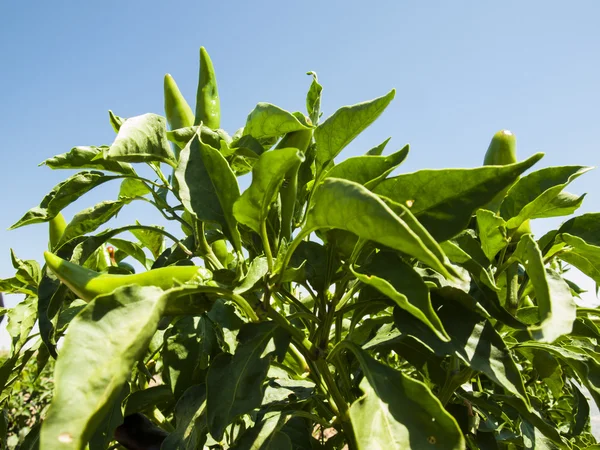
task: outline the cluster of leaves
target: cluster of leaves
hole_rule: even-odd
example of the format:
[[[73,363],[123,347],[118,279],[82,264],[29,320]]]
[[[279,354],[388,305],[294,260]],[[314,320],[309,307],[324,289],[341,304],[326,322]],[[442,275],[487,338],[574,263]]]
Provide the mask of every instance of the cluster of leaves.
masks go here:
[[[77,148],[44,161],[49,168],[81,170],[58,185],[13,226],[47,222],[85,193],[109,181],[121,181],[120,195],[75,214],[54,251],[65,259],[103,272],[115,269],[105,257],[107,242],[118,249],[115,259],[133,258],[148,270],[171,265],[203,264],[214,276],[204,284],[174,285],[172,289],[128,285],[86,303],[75,297],[49,270],[13,255],[16,277],[0,281],[1,291],[26,294],[25,300],[7,313],[14,346],[0,370],[3,406],[12,394],[23,367],[34,353],[56,358],[54,396],[40,433],[42,449],[104,449],[113,445],[114,431],[130,414],[142,413],[168,434],[161,448],[310,449],[423,449],[594,448],[586,389],[600,405],[599,310],[578,307],[575,300],[582,290],[563,276],[570,264],[600,283],[600,214],[580,214],[538,239],[521,228],[528,220],[571,215],[584,200],[563,190],[588,167],[549,167],[522,175],[541,159],[541,153],[513,165],[422,171],[391,176],[408,154],[409,146],[383,157],[388,140],[359,156],[333,162],[340,152],[381,114],[394,97],[394,91],[376,99],[340,109],[320,123],[321,87],[313,73],[305,115],[262,102],[249,114],[245,125],[233,134],[201,125],[168,131],[164,117],[148,114],[126,119],[109,114],[117,136],[110,146]],[[153,204],[171,224],[181,224],[181,240],[164,228],[137,224],[97,231],[133,200]],[[241,193],[237,177],[251,171],[251,184]],[[145,164],[157,175],[152,180],[137,173]],[[490,204],[510,186],[498,207]],[[173,177],[163,174],[164,164],[173,168]],[[116,236],[132,232],[135,241]],[[58,352],[56,343],[68,331]],[[40,335],[31,332],[37,320]],[[165,248],[164,237],[174,242]]]
[[[24,449],[34,448],[38,430],[41,424],[41,418],[44,417],[51,400],[53,383],[52,376],[54,365],[52,360],[40,361],[36,359],[30,359],[19,375],[13,387],[12,394],[6,398],[3,398],[5,421],[1,424],[7,426],[3,433],[3,448],[13,449],[17,448]],[[41,356],[45,353],[37,353]],[[1,361],[5,363],[5,357]]]

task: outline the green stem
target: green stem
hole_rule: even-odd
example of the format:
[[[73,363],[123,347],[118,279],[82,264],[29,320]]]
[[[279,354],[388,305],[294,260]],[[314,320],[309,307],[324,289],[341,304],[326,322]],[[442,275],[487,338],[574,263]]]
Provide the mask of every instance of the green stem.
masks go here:
[[[269,272],[272,273],[273,271],[273,258],[269,241],[266,224],[266,221],[262,221],[260,230],[261,232],[261,238],[266,257],[267,257],[267,261]]]
[[[305,236],[309,235],[310,231],[301,230],[291,242],[283,258],[283,261],[281,265],[281,271],[277,275],[276,281],[275,281],[274,285],[279,285],[283,276],[284,269],[288,266],[292,256],[297,247],[299,246]],[[265,230],[266,233],[266,227]]]
[[[316,350],[313,344],[306,337],[305,333],[291,324],[288,319],[280,314],[270,306],[265,309],[269,318],[270,318],[280,326],[286,330],[299,345],[299,348],[307,352],[308,359],[316,359]]]
[[[213,269],[219,270],[224,268],[223,266],[214,253],[207,241],[205,235],[204,223],[199,221],[196,224],[196,233],[197,250],[205,260],[207,262],[211,265]]]
[[[179,296],[184,296],[196,293],[214,294],[225,297],[235,303],[248,317],[253,322],[260,322],[259,318],[251,306],[246,299],[230,290],[215,286],[197,286],[197,287],[182,289]]]
[[[332,376],[326,361],[321,359],[321,360],[316,361],[316,365],[323,378],[323,379],[339,413],[339,417],[347,442],[349,449],[353,450],[358,448],[355,439],[353,426],[350,420],[349,409],[347,402],[345,401]]]

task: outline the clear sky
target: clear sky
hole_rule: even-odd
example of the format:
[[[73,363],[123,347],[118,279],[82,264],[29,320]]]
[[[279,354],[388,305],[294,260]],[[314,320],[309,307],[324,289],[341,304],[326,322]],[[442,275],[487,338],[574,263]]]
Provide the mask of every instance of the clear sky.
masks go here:
[[[412,171],[422,168],[469,167],[480,165],[492,134],[505,127],[516,133],[520,159],[542,150],[547,155],[537,167],[556,165],[598,165],[600,89],[599,31],[600,1],[565,2],[541,0],[491,2],[457,1],[326,1],[316,2],[242,1],[41,1],[0,1],[0,135],[2,139],[3,177],[0,200],[0,278],[12,276],[9,251],[12,247],[20,258],[41,260],[48,241],[46,224],[6,231],[26,210],[38,204],[46,193],[71,173],[36,166],[45,159],[75,146],[110,144],[114,138],[107,111],[126,117],[151,112],[163,114],[162,83],[164,73],[172,73],[192,107],[195,99],[199,46],[208,48],[218,75],[224,128],[231,133],[244,124],[246,116],[259,100],[273,103],[291,111],[304,110],[309,70],[316,71],[324,87],[322,109],[327,117],[339,107],[374,98],[396,87],[397,97],[381,118],[343,152],[343,156],[359,155],[391,135],[388,153],[410,142],[411,152],[401,171]],[[568,191],[588,194],[580,212],[600,211],[600,178],[596,170],[573,182]],[[66,218],[100,201],[117,197],[118,185],[106,186],[82,198],[64,211]],[[139,205],[124,211],[110,227],[138,220],[150,224],[162,223],[149,205]],[[540,233],[560,224],[561,219],[534,222],[533,230]]]

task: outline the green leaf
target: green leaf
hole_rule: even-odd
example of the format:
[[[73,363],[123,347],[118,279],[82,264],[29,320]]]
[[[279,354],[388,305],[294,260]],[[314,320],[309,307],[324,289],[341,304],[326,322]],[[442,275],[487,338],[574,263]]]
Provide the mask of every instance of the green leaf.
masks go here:
[[[272,104],[262,102],[257,104],[254,110],[249,114],[243,131],[243,135],[250,135],[256,139],[275,138],[294,131],[310,129],[291,113]]]
[[[265,414],[264,418],[257,423],[251,428],[241,435],[232,448],[234,450],[288,450],[292,450],[291,439],[286,435],[278,430],[284,422],[284,417],[280,411],[270,411]]]
[[[164,333],[164,343],[163,358],[165,381],[171,386],[175,399],[179,399],[186,390],[194,385],[203,383],[206,371],[208,367],[210,358],[217,352],[217,338],[212,323],[206,316],[196,317],[187,316],[180,319]]]
[[[453,269],[439,248],[429,247],[424,243],[420,235],[425,231],[414,229],[407,224],[403,218],[414,221],[407,209],[402,217],[397,215],[377,196],[364,187],[356,183],[340,179],[328,178],[319,186],[314,195],[311,208],[308,213],[305,226],[302,231],[303,235],[319,229],[337,228],[352,232],[362,239],[374,241],[417,258],[448,278],[453,278]]]
[[[20,281],[31,285],[37,287],[42,277],[41,270],[37,261],[33,260],[26,260],[24,261],[17,257],[12,248],[10,249],[11,257],[11,261],[13,266],[17,271],[15,277]]]
[[[437,241],[443,241],[451,238],[466,228],[476,210],[491,201],[497,193],[514,182],[519,176],[542,158],[543,154],[539,153],[522,162],[503,166],[488,166],[470,169],[428,169],[387,179],[382,182],[374,189],[375,193],[389,198],[398,203],[409,205],[412,212]]]
[[[310,71],[312,72],[307,72],[307,75],[311,75],[313,78],[308,92],[306,98],[306,104],[307,112],[311,121],[315,125],[317,124],[321,114],[320,111],[322,86],[318,83],[317,73]]]
[[[400,307],[424,323],[443,341],[449,341],[450,339],[438,317],[434,311],[430,301],[428,289],[421,277],[414,269],[394,253],[386,252],[378,252],[366,265],[362,267],[360,273],[351,269],[358,280],[376,289],[396,303]]]
[[[135,178],[127,178],[122,181],[118,195],[119,199],[133,199],[137,197],[142,197],[152,192],[150,188],[142,180]]]
[[[116,161],[109,161],[101,159],[103,152],[108,150],[108,147],[80,146],[72,148],[69,152],[57,155],[42,162],[38,165],[45,165],[53,169],[89,169],[104,170],[118,173],[126,175],[136,175],[133,167],[129,164]]]
[[[490,322],[479,314],[468,309],[456,300],[453,288],[445,288],[431,292],[432,298],[443,305],[436,312],[451,339],[448,343],[442,342],[420,323],[397,307],[394,311],[394,317],[397,328],[405,335],[414,337],[430,348],[439,356],[455,355],[472,369],[483,373],[492,381],[513,394],[518,396],[528,403],[527,396],[519,370],[506,344]]]
[[[226,353],[221,354],[214,359],[210,366],[207,377],[207,402],[208,424],[211,435],[219,441],[222,437],[225,429],[237,416],[249,412],[260,405],[262,401],[264,390],[263,382],[267,374],[271,359],[275,356],[281,357],[285,354],[289,341],[289,336],[272,322],[263,322],[254,324],[247,324],[242,327],[238,335],[239,344],[233,356]]]
[[[179,195],[183,204],[198,220],[203,221],[215,222],[221,226],[225,235],[230,239],[236,251],[241,251],[241,239],[233,212],[234,204],[240,197],[239,187],[235,176],[224,157],[216,150],[210,146],[203,143],[198,133],[181,152],[179,165],[175,171],[175,177],[179,186]]]
[[[121,390],[121,393],[114,400],[107,414],[102,421],[99,426],[95,431],[89,442],[89,450],[104,450],[109,448],[110,444],[114,439],[114,432],[117,427],[123,423],[124,417],[122,407],[123,402],[130,392],[129,385],[126,383]]]
[[[121,178],[120,176],[105,176],[102,172],[92,171],[83,171],[72,176],[55,186],[42,200],[38,206],[31,209],[16,223],[9,228],[15,229],[28,224],[47,222],[53,218],[63,209],[92,189],[110,180]]]
[[[117,134],[122,125],[127,119],[116,115],[112,112],[114,111],[109,110],[109,120],[113,129]]]
[[[113,402],[120,394],[123,386],[130,374],[133,364],[142,357],[156,329],[168,297],[159,288],[149,287],[129,286],[120,289],[109,295],[95,298],[71,323],[55,367],[55,390],[53,399],[41,432],[41,448],[82,450],[108,412]]]
[[[495,283],[490,264],[479,243],[471,234],[464,232],[459,235],[452,241],[447,241],[441,244],[442,249],[451,261],[467,270],[479,280],[491,289],[497,291],[498,289]]]
[[[123,162],[163,162],[176,168],[177,163],[168,143],[166,131],[166,120],[164,117],[149,113],[127,119],[120,128],[115,140],[109,149],[103,151],[103,158],[107,160],[111,160]]]
[[[251,262],[246,275],[241,284],[234,289],[234,293],[240,294],[245,292],[249,290],[260,280],[266,275],[268,271],[268,266],[266,257],[256,257]]]
[[[381,155],[388,143],[391,140],[391,136],[384,141],[380,144],[367,151],[366,155],[375,156]]]
[[[527,349],[532,348],[542,350],[547,352],[564,362],[577,374],[581,382],[590,392],[596,404],[600,406],[600,363],[595,358],[584,353],[580,349],[572,348],[563,348],[555,345],[533,342],[518,343],[517,348]]]
[[[388,94],[373,100],[341,108],[328,118],[316,128],[314,135],[317,146],[316,159],[317,169],[317,173],[330,162],[354,139],[380,116],[395,96],[395,90],[391,90]]]
[[[560,234],[564,233],[581,238],[582,240],[591,245],[600,247],[600,213],[588,213],[572,218],[563,224],[562,224],[557,233]]]
[[[317,152],[316,157],[317,169],[317,173],[330,162],[351,142],[364,130],[376,120],[390,103],[396,94],[396,90],[392,89],[389,93],[376,99],[350,106],[345,106],[339,109],[331,116],[317,127],[315,131],[315,140],[317,144]]]
[[[277,197],[278,190],[282,183],[287,172],[293,167],[304,160],[302,153],[294,148],[288,148],[268,151],[262,154],[252,170],[252,182],[250,186],[233,205],[233,212],[236,219],[249,227],[257,233],[261,234],[261,226],[267,219],[270,207]]]
[[[123,256],[123,254],[128,255],[139,261],[142,266],[147,267],[147,263],[148,263],[144,249],[141,245],[127,240],[116,238],[112,238],[108,240],[109,243],[117,248],[117,254]],[[120,262],[123,258],[115,256],[116,261]]]
[[[155,226],[144,229],[134,229],[129,231],[140,241],[142,246],[150,250],[154,258],[157,258],[163,252],[164,242],[164,235],[162,231],[164,227],[160,226]],[[136,224],[140,225],[137,220]]]
[[[327,177],[337,178],[349,180],[365,186],[369,189],[372,189],[380,183],[384,178],[403,162],[408,154],[409,146],[407,145],[394,154],[387,156],[359,156],[349,158],[332,167],[325,175]]]
[[[291,265],[295,267],[300,267],[305,263],[306,280],[319,294],[329,287],[330,278],[330,269],[332,274],[338,271],[340,264],[338,260],[330,260],[327,249],[322,245],[312,241],[302,241],[294,252],[290,261]]]
[[[528,219],[551,217],[566,214],[571,214],[583,199],[562,197],[558,200],[560,205],[553,203],[560,193],[570,182],[591,169],[590,167],[576,166],[566,166],[564,167],[549,167],[534,172],[518,180],[508,192],[500,208],[500,214],[507,222],[508,229],[515,229]]]
[[[445,410],[440,402],[424,384],[409,377],[371,358],[368,353],[348,341],[343,341],[343,347],[348,348],[356,356],[365,375],[360,387],[364,395],[350,406],[350,417],[359,450],[384,449],[422,449],[429,448],[458,450],[466,448],[464,438],[454,418]]]
[[[28,340],[31,331],[37,319],[37,297],[26,297],[25,299],[9,310],[7,315],[8,321],[6,329],[11,337],[11,355],[18,355],[23,346]]]
[[[571,333],[576,316],[576,306],[569,287],[559,274],[545,268],[540,249],[530,235],[526,235],[521,238],[511,259],[519,260],[524,265],[534,289],[539,309],[539,314],[541,322],[538,326],[530,327],[529,332],[533,338],[541,342],[552,342],[561,336]]]
[[[165,439],[160,448],[164,450],[194,450],[203,448],[206,440],[207,431],[206,420],[206,389],[205,385],[197,385],[189,388],[183,395],[178,402],[175,409],[176,429]]]
[[[156,407],[161,408],[164,406],[171,406],[174,402],[173,394],[168,386],[163,384],[150,387],[146,389],[133,392],[132,394],[127,397],[125,408],[125,416],[140,412],[140,413],[147,412],[151,413]]]
[[[598,237],[600,232],[600,213],[589,213],[571,219],[563,224],[557,231],[548,234],[548,239],[545,240],[546,259],[553,254],[557,254],[559,258],[572,265],[594,280],[596,284],[600,284],[600,238]]]
[[[476,213],[478,230],[482,249],[489,261],[494,261],[495,256],[508,245],[508,241],[506,229],[506,223],[502,218],[491,211],[483,209],[479,209]]]
[[[219,131],[221,130],[213,130],[204,125],[200,125],[198,126],[194,126],[182,128],[171,131],[167,131],[167,136],[168,140],[176,144],[181,149],[187,146],[194,136],[200,134],[201,141],[214,148],[219,149],[224,137]],[[228,143],[226,139],[224,143]],[[228,156],[224,154],[223,156]]]
[[[71,221],[67,226],[59,243],[59,245],[79,236],[92,232],[118,214],[121,209],[125,204],[122,200],[114,200],[112,201],[104,201],[99,203],[92,207],[83,210],[75,215]]]

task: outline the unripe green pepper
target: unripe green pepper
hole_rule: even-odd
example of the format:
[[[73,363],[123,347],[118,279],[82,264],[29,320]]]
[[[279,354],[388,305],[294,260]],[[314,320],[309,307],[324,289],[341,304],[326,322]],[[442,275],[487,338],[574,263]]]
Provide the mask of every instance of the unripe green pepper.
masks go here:
[[[501,130],[494,134],[484,158],[484,165],[505,165],[517,163],[516,150],[516,139],[513,133],[508,130]]]
[[[186,283],[195,283],[204,284],[212,279],[212,273],[203,267],[195,266],[171,266],[155,269],[137,274],[125,275],[100,273],[65,260],[46,250],[44,256],[47,266],[66,286],[83,300],[88,302],[100,295],[108,294],[120,287],[128,285],[155,286],[165,290]]]
[[[517,163],[516,148],[516,138],[513,133],[508,130],[501,130],[494,134],[484,158],[484,165],[505,165]],[[508,186],[496,195],[494,199],[485,207],[488,209],[497,212],[503,200],[511,186]],[[512,234],[512,241],[518,241],[523,234],[531,233],[531,231],[528,219]]]
[[[230,255],[229,250],[227,247],[226,241],[223,239],[221,239],[216,241],[211,244],[211,248],[218,260],[222,263],[224,267],[228,267],[230,260]]]
[[[289,243],[292,233],[294,213],[297,198],[298,182],[298,173],[301,163],[299,162],[287,172],[285,176],[283,185],[280,189],[281,205],[281,238],[286,240]],[[296,148],[304,153],[311,143],[314,129],[309,129],[296,131],[286,134],[277,145],[276,149],[291,148]]]
[[[191,108],[181,93],[174,79],[170,74],[166,74],[164,80],[164,107],[167,120],[171,129],[172,130],[189,127],[194,124],[194,114]]]
[[[194,125],[200,125],[201,122],[206,126],[214,130],[220,128],[220,102],[214,68],[211,60],[205,48],[201,46],[200,51],[200,57],[199,80],[197,92],[196,107]]]
[[[56,216],[49,221],[49,249],[54,250],[56,246],[60,241],[62,237],[67,226],[67,223],[63,215],[59,212]]]

